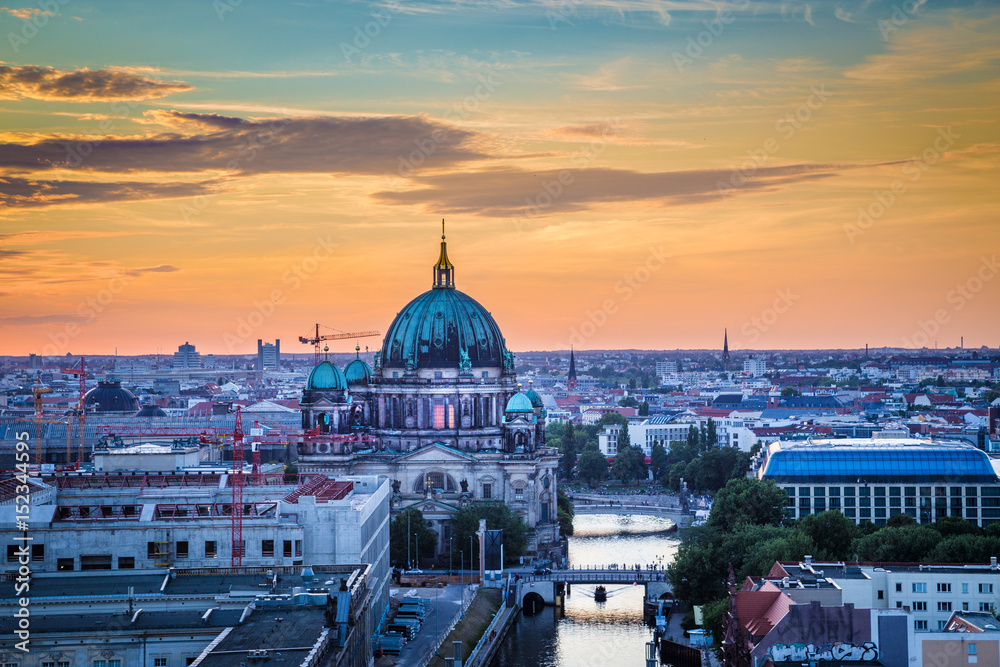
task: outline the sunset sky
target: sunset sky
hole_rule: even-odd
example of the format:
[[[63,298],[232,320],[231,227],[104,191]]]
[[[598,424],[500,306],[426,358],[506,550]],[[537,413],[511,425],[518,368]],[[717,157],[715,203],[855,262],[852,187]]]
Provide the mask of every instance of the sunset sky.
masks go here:
[[[915,346],[1000,345],[1000,187],[1000,9],[995,2],[874,1],[776,2],[673,0],[420,0],[397,3],[236,0],[145,3],[50,0],[0,10],[0,355],[169,353],[188,340],[204,353],[252,353],[258,339],[281,339],[284,352],[310,351],[295,340],[318,323],[344,331],[386,329],[397,310],[430,286],[443,217],[458,286],[495,315],[511,349],[720,348],[725,327],[732,349]],[[333,351],[353,350],[354,341],[339,341]]]

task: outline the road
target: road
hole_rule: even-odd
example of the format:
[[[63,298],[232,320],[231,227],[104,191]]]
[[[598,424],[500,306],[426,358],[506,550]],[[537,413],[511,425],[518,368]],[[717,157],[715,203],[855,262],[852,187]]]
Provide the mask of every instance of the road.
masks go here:
[[[451,584],[441,588],[392,588],[389,595],[404,600],[413,596],[428,600],[430,611],[423,621],[421,628],[416,637],[405,644],[395,662],[399,667],[418,667],[435,650],[435,644],[439,637],[449,626],[454,618],[460,613],[463,595],[470,596],[467,585]]]

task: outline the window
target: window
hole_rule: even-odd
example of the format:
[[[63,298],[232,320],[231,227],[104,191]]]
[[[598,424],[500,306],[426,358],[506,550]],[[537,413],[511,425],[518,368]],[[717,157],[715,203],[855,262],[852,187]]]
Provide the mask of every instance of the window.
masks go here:
[[[135,569],[135,557],[118,557],[118,569]]]
[[[937,608],[939,612],[952,612],[952,602],[937,602]]]
[[[982,612],[990,612],[991,610],[991,604],[987,602],[981,602],[979,605],[979,611]]]
[[[40,667],[70,667],[70,661],[60,661],[56,662],[52,661],[42,662]]]
[[[18,560],[18,552],[19,545],[9,544],[7,547],[7,563],[16,563]]]
[[[928,628],[928,622],[925,620],[914,620],[914,629],[917,631],[926,631]]]
[[[968,650],[968,654],[969,656],[973,656],[977,655],[977,647],[976,643],[969,643],[968,645],[967,643]]]
[[[913,611],[927,611],[927,603],[923,601],[915,601],[913,604]]]
[[[524,497],[524,487],[519,486],[514,489],[514,494],[515,500],[519,501],[523,501]]]
[[[303,540],[295,540],[295,557],[302,557],[303,553]]]
[[[993,584],[979,584],[979,594],[993,594]]]
[[[969,604],[968,602],[964,602],[963,601],[962,606],[963,611],[969,611]]]
[[[483,490],[482,497],[485,499],[492,499],[492,484],[483,484]]]
[[[951,584],[947,583],[939,582],[937,585],[937,593],[951,593]]]
[[[969,592],[969,584],[967,583],[962,583],[962,594],[968,594]]]
[[[216,541],[205,541],[205,558],[217,558],[218,553]]]
[[[157,544],[158,543],[150,541],[151,542],[147,542],[147,559],[155,559],[158,553]]]
[[[261,553],[262,557],[274,557],[274,540],[261,540]]]
[[[293,542],[290,540],[283,540],[283,557],[291,558],[293,554]]]
[[[75,564],[74,558],[58,558],[57,561],[57,570],[62,571],[70,571],[74,570]]]
[[[117,659],[112,659],[106,660],[103,659],[99,660],[93,660],[93,667],[121,667],[121,660]]]
[[[178,541],[176,544],[176,557],[179,559],[188,558],[189,554],[188,541]]]
[[[902,584],[900,583],[896,583],[895,586],[895,591],[898,592],[902,592]]]
[[[167,658],[155,658],[154,661],[154,667],[167,667]]]
[[[882,600],[884,599],[884,590],[878,590],[877,595],[877,599]]]
[[[31,560],[35,562],[44,561],[44,544],[33,544],[31,547]]]
[[[941,620],[942,621],[938,621],[938,628],[939,632],[944,630],[947,623],[947,621]]]

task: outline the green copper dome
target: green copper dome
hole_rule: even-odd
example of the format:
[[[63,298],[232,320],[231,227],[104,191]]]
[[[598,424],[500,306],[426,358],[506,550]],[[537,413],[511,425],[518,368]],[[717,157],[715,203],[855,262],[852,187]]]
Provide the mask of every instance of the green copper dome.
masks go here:
[[[358,385],[366,385],[370,383],[371,377],[371,369],[365,362],[358,357],[347,365],[344,370],[346,381],[349,386]]]
[[[530,400],[524,393],[517,393],[510,398],[506,406],[505,411],[507,413],[532,413],[534,409]]]
[[[532,388],[531,388],[524,394],[529,400],[533,408],[539,408],[543,407],[543,402],[541,396]]]
[[[412,370],[433,368],[503,368],[505,364],[505,341],[497,324],[489,312],[479,302],[454,288],[454,267],[447,257],[446,245],[442,234],[441,255],[434,267],[433,288],[414,299],[399,312],[388,329],[383,342],[380,361],[382,368],[396,368]]]
[[[306,386],[306,391],[342,391],[347,389],[347,381],[343,372],[336,366],[327,360],[324,360],[313,369],[308,378]]]

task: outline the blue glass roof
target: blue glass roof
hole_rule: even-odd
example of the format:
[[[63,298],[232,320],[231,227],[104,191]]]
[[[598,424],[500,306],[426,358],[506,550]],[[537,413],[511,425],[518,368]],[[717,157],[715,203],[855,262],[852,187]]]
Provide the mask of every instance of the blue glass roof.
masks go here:
[[[970,483],[993,484],[1000,482],[986,453],[970,446],[926,443],[909,445],[841,446],[793,445],[770,452],[762,478],[780,483],[891,483]]]

